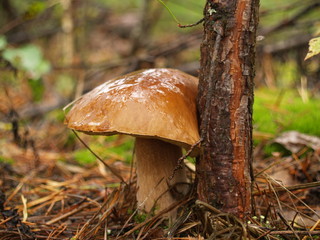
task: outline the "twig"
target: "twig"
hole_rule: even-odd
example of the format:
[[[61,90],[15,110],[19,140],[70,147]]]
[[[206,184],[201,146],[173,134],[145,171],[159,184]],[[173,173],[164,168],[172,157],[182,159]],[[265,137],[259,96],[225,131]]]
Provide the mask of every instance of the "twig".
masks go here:
[[[308,209],[319,218],[320,218],[320,216],[315,210],[310,207],[302,200],[294,194],[289,190],[286,187],[282,186],[283,189],[291,196],[292,196]],[[272,193],[273,191],[275,195],[277,198],[278,203],[279,201],[279,207],[281,210],[281,205],[277,195],[278,192],[276,192],[274,187],[273,187],[271,183],[270,182],[270,186],[272,189]],[[278,183],[279,184],[278,182],[277,182],[269,176],[269,180],[270,179],[274,182]]]
[[[177,23],[179,28],[184,28],[193,27],[198,25],[204,21],[204,18],[201,19],[195,23],[191,24],[184,25],[180,24],[179,20],[176,17],[171,10],[164,2],[165,1],[159,0],[157,1],[162,4],[167,10],[172,17],[175,22]]]
[[[216,208],[207,203],[200,200],[196,200],[195,204],[197,205],[201,205],[205,207],[211,211],[215,214],[221,214],[222,212]]]
[[[163,5],[172,17],[175,22],[179,25],[180,25],[180,22],[179,21],[168,6],[164,3],[165,2],[161,0],[157,0],[159,3]]]
[[[172,239],[174,235],[177,231],[180,226],[185,223],[185,222],[190,216],[192,212],[193,211],[190,211],[187,207],[183,213],[174,223],[169,229],[167,235],[168,239]]]
[[[291,17],[291,18],[283,20],[283,21],[276,25],[266,30],[261,34],[266,35],[267,35],[282,29],[288,26],[292,25],[300,18],[307,14],[311,11],[315,10],[316,8],[320,6],[320,2],[316,1],[311,4],[307,6]]]
[[[241,229],[243,237],[244,236],[248,236],[247,230],[246,227],[242,221],[235,216],[231,214],[222,212],[218,209],[205,202],[198,200],[196,200],[195,204],[206,208],[211,211],[214,215],[212,215],[213,218],[217,218],[225,227],[219,232],[213,232],[208,239],[216,239],[216,236],[224,233],[224,231],[228,232],[229,229],[230,231],[230,226],[233,230],[234,229],[230,224],[230,219],[234,220],[233,221],[232,225],[233,225]],[[233,233],[231,232],[230,232],[231,234]]]
[[[131,220],[139,210],[145,203],[150,196],[150,195],[154,193],[154,192],[164,179],[165,178],[161,178],[158,182],[156,186],[150,192],[142,202],[140,205],[138,205],[131,215],[129,217],[125,223],[122,226],[121,230],[118,232],[117,237],[118,238],[122,232],[128,225]],[[156,199],[156,200],[153,207],[152,208],[154,209],[159,198],[160,199],[167,191],[163,193]]]
[[[272,190],[268,189],[262,190],[258,190],[253,192],[253,196],[259,196],[264,195],[270,193],[274,192],[272,191],[280,192],[287,191],[291,191],[303,189],[309,188],[316,187],[320,186],[320,181],[315,182],[307,183],[306,183],[289,186],[277,187],[273,188]]]
[[[273,235],[320,235],[320,231],[295,231],[293,232],[289,230],[284,230],[282,231],[272,231],[268,234]]]
[[[317,227],[320,223],[320,218],[313,226],[310,230],[311,231],[315,231],[313,230],[317,228]],[[302,240],[306,240],[307,239],[306,235]],[[309,235],[309,234],[308,233],[308,235]]]
[[[119,239],[126,238],[124,239],[128,239],[126,237],[133,233],[137,230],[144,226],[157,220],[164,214],[170,211],[175,208],[179,205],[182,205],[188,202],[190,200],[188,199],[182,202],[178,202],[174,203],[168,207],[159,212],[158,214],[147,220],[141,223],[140,223],[134,227],[130,230],[125,233],[124,235],[120,236],[119,235]]]
[[[78,139],[92,154],[107,168],[118,178],[119,178],[121,182],[126,184],[126,183],[120,174],[112,167],[106,163],[91,149],[80,137],[76,132],[76,131],[72,129],[73,132]]]
[[[6,200],[4,204],[5,205],[12,200],[13,197],[18,193],[25,183],[29,182],[29,180],[33,178],[35,176],[36,172],[37,171],[31,171],[28,175],[24,177],[20,183],[19,183],[15,189],[11,194]]]
[[[177,170],[181,169],[182,168],[182,164],[185,159],[190,155],[195,148],[196,147],[201,143],[201,139],[199,140],[190,147],[188,151],[187,151],[185,155],[184,155],[178,159],[178,162],[174,169],[172,174],[168,179],[169,181],[172,180]]]
[[[50,225],[55,223],[74,214],[80,211],[85,208],[91,204],[93,203],[91,202],[87,202],[89,203],[83,204],[83,205],[78,207],[73,210],[62,215],[51,220],[47,222],[46,223],[46,224]],[[98,201],[102,199],[103,199],[103,197],[99,197],[94,200],[94,201]]]
[[[119,198],[119,191],[114,191],[112,195],[105,202],[97,212],[93,215],[91,219],[86,222],[79,232],[74,238],[75,240],[79,238],[80,239],[91,239],[93,232],[97,230],[96,229],[100,227],[105,218],[110,215],[112,209],[117,205]],[[100,218],[97,224],[89,229],[90,225],[96,218]],[[107,205],[107,209],[101,214],[101,213]]]
[[[282,215],[280,212],[277,212],[277,214],[282,221],[291,231],[298,240],[300,239],[298,235],[296,234],[294,229],[293,228],[288,222]]]
[[[292,36],[288,39],[276,41],[269,44],[261,45],[257,47],[258,52],[262,52],[261,51],[265,53],[274,54],[282,52],[286,52],[293,49],[297,48],[301,46],[306,46],[312,37],[312,35],[307,33],[302,35],[300,34],[295,35],[297,36]]]
[[[193,27],[198,25],[204,21],[204,18],[201,19],[195,23],[191,24],[183,25],[182,26],[179,22],[178,27],[180,28],[184,28]]]

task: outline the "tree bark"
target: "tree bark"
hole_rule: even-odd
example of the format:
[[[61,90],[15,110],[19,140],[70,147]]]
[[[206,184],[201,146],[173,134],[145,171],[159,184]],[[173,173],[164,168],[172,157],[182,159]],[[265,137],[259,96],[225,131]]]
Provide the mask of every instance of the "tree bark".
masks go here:
[[[201,153],[197,164],[198,198],[226,212],[232,213],[241,218],[245,218],[251,211],[251,188],[252,176],[251,172],[252,152],[252,112],[253,98],[256,31],[258,23],[258,16],[259,0],[207,0],[204,12],[204,30],[203,41],[201,45],[201,55],[199,80],[198,107],[201,121],[200,125],[201,139]]]

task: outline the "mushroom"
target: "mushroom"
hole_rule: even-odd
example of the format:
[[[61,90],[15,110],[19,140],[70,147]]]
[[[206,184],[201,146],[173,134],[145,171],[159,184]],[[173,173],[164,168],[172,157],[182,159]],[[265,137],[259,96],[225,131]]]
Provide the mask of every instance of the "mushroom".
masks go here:
[[[185,184],[178,184],[187,182],[186,171],[184,166],[175,173],[172,179],[168,180],[173,173],[179,159],[182,155],[182,148],[188,149],[199,140],[198,126],[196,112],[196,99],[198,79],[181,71],[173,69],[161,68],[157,69],[149,69],[131,73],[106,82],[81,97],[76,101],[66,117],[66,123],[69,128],[89,134],[105,135],[124,134],[135,136],[135,143],[134,158],[136,162],[137,184],[137,199],[139,208],[149,212],[156,202],[157,209],[162,210],[178,200],[174,191],[170,191],[170,187],[177,186],[176,191],[184,196],[188,189]]]

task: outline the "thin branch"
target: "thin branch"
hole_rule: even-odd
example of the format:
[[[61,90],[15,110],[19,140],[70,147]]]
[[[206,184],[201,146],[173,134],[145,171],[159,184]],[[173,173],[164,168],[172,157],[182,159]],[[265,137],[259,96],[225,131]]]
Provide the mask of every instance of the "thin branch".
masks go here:
[[[203,22],[204,22],[205,18],[203,18],[201,19],[195,23],[191,24],[184,25],[178,24],[179,29],[180,28],[184,28],[193,27],[198,25]]]
[[[264,195],[270,193],[274,192],[272,191],[281,192],[292,191],[297,190],[309,188],[315,187],[319,187],[320,185],[320,181],[315,182],[307,183],[306,183],[289,186],[279,187],[277,187],[272,190],[269,189],[265,190],[258,190],[253,192],[253,196],[259,196]]]
[[[80,137],[76,132],[76,131],[72,129],[73,132],[80,142],[95,156],[103,165],[113,173],[116,177],[120,179],[121,182],[126,184],[126,183],[120,174],[112,167],[106,163],[91,149]]]
[[[177,170],[181,169],[182,167],[183,162],[189,155],[190,157],[190,155],[197,146],[200,145],[201,141],[201,139],[199,140],[190,147],[188,151],[187,151],[185,155],[184,155],[178,159],[178,162],[174,169],[172,174],[168,179],[169,181],[172,180]]]
[[[270,28],[263,31],[262,35],[268,35],[280,30],[284,28],[292,25],[301,18],[305,15],[319,7],[320,7],[320,2],[316,1],[302,9],[290,18],[284,20],[278,24]]]

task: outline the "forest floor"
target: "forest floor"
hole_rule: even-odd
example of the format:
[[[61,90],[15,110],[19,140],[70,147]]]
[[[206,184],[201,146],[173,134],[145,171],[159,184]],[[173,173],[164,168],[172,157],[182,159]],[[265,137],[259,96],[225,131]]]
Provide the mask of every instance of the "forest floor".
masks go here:
[[[43,138],[41,144],[36,142],[27,133],[15,135],[13,130],[1,128],[1,147],[2,159],[0,163],[1,188],[0,197],[0,239],[171,239],[235,239],[240,236],[255,239],[316,239],[320,234],[319,210],[320,205],[319,168],[319,151],[306,146],[306,141],[301,140],[294,145],[300,145],[299,152],[283,156],[278,151],[265,158],[261,153],[262,143],[256,147],[254,164],[255,180],[253,186],[254,214],[245,223],[228,214],[222,213],[210,205],[195,200],[190,196],[179,204],[181,214],[171,227],[167,228],[167,222],[162,217],[162,213],[149,216],[137,213],[136,209],[134,168],[128,163],[110,157],[104,161],[116,168],[123,178],[124,183],[107,170],[104,165],[96,162],[82,165],[76,162],[71,151],[48,151],[45,146],[59,145],[57,136]],[[129,139],[119,137],[114,141],[113,145],[121,145]],[[189,163],[190,178],[194,178],[194,166]],[[284,141],[294,144],[291,140],[284,136]],[[84,140],[88,140],[90,136],[81,135]],[[48,127],[41,130],[48,132]],[[38,131],[39,136],[45,132]]]

